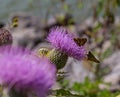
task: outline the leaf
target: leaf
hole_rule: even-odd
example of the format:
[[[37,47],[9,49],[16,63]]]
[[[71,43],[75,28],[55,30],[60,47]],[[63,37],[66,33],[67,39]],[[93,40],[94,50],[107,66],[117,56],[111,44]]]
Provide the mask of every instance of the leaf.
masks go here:
[[[87,60],[93,61],[94,62],[99,63],[101,62],[97,59],[96,59],[94,55],[89,51],[89,53],[87,55]]]
[[[83,46],[87,41],[87,39],[85,38],[74,38],[75,43],[79,46]]]
[[[58,89],[53,91],[54,93],[54,95],[55,93],[57,97],[85,97],[82,95],[73,94],[68,90],[62,89]]]

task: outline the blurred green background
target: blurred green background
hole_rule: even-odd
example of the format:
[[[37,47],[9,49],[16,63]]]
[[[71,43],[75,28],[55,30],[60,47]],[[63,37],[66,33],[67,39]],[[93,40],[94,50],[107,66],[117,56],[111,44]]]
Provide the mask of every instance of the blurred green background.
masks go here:
[[[0,21],[6,21],[6,20],[11,13],[20,12],[24,12],[38,16],[42,19],[45,19],[46,16],[49,16],[50,17],[56,14],[60,13],[64,13],[68,12],[72,14],[76,22],[79,23],[83,21],[87,18],[92,15],[93,11],[92,8],[93,10],[93,5],[97,3],[98,0],[0,0]]]

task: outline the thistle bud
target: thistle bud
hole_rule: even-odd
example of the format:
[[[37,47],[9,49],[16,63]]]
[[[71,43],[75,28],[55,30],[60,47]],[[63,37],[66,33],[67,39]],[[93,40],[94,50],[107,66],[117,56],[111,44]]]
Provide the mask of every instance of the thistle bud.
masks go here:
[[[60,69],[62,69],[65,65],[67,61],[68,57],[68,55],[67,54],[60,51],[56,49],[52,49],[47,55],[47,56],[50,60],[52,62],[56,65],[57,70]]]
[[[38,51],[38,56],[46,56],[49,51],[49,49],[45,48],[40,48]]]
[[[3,45],[8,44],[12,44],[12,36],[10,32],[4,28],[1,28],[0,31],[0,46]]]

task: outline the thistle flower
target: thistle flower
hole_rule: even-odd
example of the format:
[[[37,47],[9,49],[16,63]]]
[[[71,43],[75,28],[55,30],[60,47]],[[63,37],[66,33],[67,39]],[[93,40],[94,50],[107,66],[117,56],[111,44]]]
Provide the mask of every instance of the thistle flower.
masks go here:
[[[27,95],[27,97],[33,97],[32,94],[32,93],[36,95],[38,97],[46,97],[48,91],[51,87],[55,81],[55,75],[56,71],[54,65],[49,62],[50,61],[44,58],[41,58],[41,59],[31,54],[30,51],[21,49],[20,48],[16,48],[7,46],[0,48],[0,84],[4,85],[2,86],[6,86],[10,89],[8,90],[13,90],[18,93],[21,94]]]
[[[72,33],[71,33],[64,28],[62,27],[54,27],[56,28],[52,28],[50,31],[50,33],[47,38],[47,39],[52,45],[54,47],[58,50],[62,52],[63,52],[69,56],[74,57],[76,59],[80,60],[84,58],[85,56],[86,58],[87,52],[84,46],[79,46],[75,43],[74,38],[76,38],[76,35]]]

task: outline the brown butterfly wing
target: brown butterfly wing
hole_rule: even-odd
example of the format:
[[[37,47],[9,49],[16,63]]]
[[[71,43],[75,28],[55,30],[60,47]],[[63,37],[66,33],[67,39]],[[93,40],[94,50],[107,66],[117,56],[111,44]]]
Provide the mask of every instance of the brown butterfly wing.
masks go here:
[[[75,43],[79,46],[83,46],[87,41],[87,39],[85,38],[74,38]],[[94,61],[92,62],[100,63],[98,59],[96,59],[94,55],[89,51],[89,53],[87,55],[87,60]]]
[[[94,62],[99,63],[101,62],[97,59],[96,59],[94,55],[89,51],[89,53],[87,55],[87,59]]]
[[[87,39],[85,38],[74,38],[75,43],[79,46],[83,46],[87,41]]]

